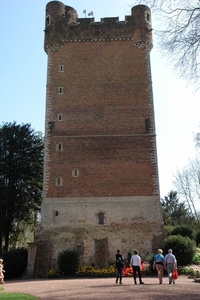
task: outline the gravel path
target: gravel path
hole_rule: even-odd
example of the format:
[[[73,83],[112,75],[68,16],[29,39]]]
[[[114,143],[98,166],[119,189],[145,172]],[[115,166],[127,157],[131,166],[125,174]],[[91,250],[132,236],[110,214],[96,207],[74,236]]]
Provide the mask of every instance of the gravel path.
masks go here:
[[[143,285],[138,284],[134,286],[132,278],[123,278],[123,285],[115,284],[115,278],[87,279],[58,279],[54,280],[52,279],[38,280],[40,279],[29,280],[7,281],[3,287],[5,291],[0,291],[0,299],[1,297],[1,293],[8,292],[21,292],[39,296],[43,300],[88,300],[113,300],[120,299],[131,300],[135,299],[140,300],[167,300],[171,299],[175,300],[178,299],[191,300],[200,299],[200,284],[196,283],[193,278],[189,280],[187,276],[182,275],[176,280],[176,284],[169,285],[167,277],[165,277],[162,285],[158,283],[158,279],[155,277],[144,277],[143,280],[145,284]]]

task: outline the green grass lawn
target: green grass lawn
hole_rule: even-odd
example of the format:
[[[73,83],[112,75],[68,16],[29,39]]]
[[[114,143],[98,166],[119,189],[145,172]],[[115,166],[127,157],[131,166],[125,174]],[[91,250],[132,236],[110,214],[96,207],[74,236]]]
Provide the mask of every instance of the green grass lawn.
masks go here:
[[[38,297],[27,294],[21,293],[1,293],[1,292],[3,289],[4,288],[0,288],[0,298],[2,300],[13,300],[11,299],[20,300],[36,300],[40,299]]]

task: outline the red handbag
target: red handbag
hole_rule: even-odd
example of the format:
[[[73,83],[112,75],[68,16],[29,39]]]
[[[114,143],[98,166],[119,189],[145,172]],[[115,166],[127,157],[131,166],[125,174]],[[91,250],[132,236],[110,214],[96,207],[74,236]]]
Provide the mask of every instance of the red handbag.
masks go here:
[[[178,277],[178,270],[177,269],[172,272],[172,276],[171,276],[173,280],[177,279]]]

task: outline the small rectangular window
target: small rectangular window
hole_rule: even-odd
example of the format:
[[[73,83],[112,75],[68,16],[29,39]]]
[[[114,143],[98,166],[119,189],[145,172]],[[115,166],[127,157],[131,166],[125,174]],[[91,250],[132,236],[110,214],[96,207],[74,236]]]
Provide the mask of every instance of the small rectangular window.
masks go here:
[[[56,177],[56,186],[61,186],[62,184],[62,180],[59,176],[57,179]]]
[[[63,87],[58,87],[58,94],[61,95],[63,94]]]
[[[62,143],[58,143],[56,146],[57,151],[61,151],[63,148],[63,147]]]
[[[47,26],[50,25],[50,16],[46,16],[46,21],[45,25]]]
[[[146,16],[147,17],[147,21],[150,22],[151,22],[150,15],[148,12]]]
[[[62,121],[62,117],[63,115],[62,114],[58,114],[58,121]]]
[[[145,128],[146,130],[150,130],[151,123],[150,119],[145,119]]]
[[[99,224],[104,224],[104,213],[99,213]]]
[[[64,65],[59,65],[59,72],[64,72]]]

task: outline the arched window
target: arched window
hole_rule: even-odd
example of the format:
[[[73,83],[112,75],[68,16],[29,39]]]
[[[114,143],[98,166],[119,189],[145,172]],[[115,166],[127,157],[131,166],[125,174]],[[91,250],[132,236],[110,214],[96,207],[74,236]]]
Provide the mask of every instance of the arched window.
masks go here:
[[[72,176],[74,177],[78,177],[79,175],[79,170],[78,169],[74,169],[72,172]]]

